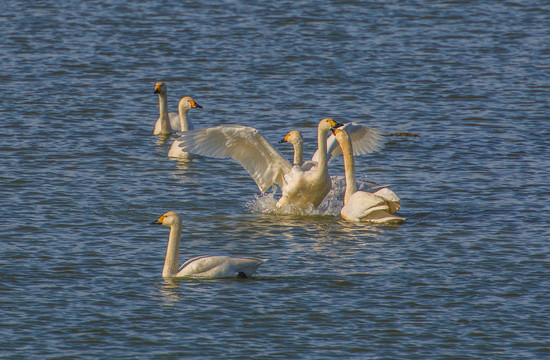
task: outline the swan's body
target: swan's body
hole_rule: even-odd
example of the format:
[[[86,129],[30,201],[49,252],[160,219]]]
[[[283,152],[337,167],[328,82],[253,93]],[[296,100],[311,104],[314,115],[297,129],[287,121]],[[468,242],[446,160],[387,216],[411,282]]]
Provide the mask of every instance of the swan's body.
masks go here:
[[[193,128],[186,117],[189,110],[185,111],[188,107],[188,109],[196,107],[201,108],[191,97],[182,97],[178,106],[178,113],[172,112],[168,112],[167,95],[167,87],[165,83],[161,81],[156,83],[154,93],[159,95],[159,117],[156,122],[153,133],[155,135],[167,135],[178,129],[181,131],[185,131]]]
[[[232,158],[242,164],[245,169],[252,177],[262,193],[266,191],[274,184],[282,190],[282,196],[277,202],[277,209],[285,208],[285,211],[299,211],[317,207],[329,192],[331,184],[326,161],[326,138],[331,127],[338,124],[331,119],[325,118],[318,123],[318,161],[305,171],[298,165],[293,165],[254,128],[235,125],[227,126],[221,126],[205,129],[184,132],[180,138],[183,150],[201,155],[219,158]]]
[[[203,108],[199,104],[190,97],[186,96],[181,98],[178,104],[179,130],[182,132],[195,129],[190,120],[189,115],[189,111],[193,108]],[[168,152],[168,156],[174,158],[191,158],[190,153],[183,151],[179,145],[180,141],[176,139],[172,144]]]
[[[354,163],[352,145],[349,137],[346,131],[341,128],[334,131],[335,138],[339,144],[343,153],[346,183],[346,187],[344,199],[344,205],[340,212],[343,219],[349,221],[367,221],[377,223],[398,223],[403,222],[405,218],[393,215],[399,208],[399,204],[400,200],[394,192],[386,188],[380,190],[375,193],[371,193],[363,191],[357,191],[356,187]]]
[[[178,268],[179,260],[179,251],[182,229],[182,224],[180,216],[176,212],[170,211],[165,214],[152,224],[164,225],[170,227],[170,232],[164,266],[162,274],[163,278],[192,277],[210,278],[239,277],[248,277],[253,274],[262,263],[267,260],[250,257],[246,257],[238,258],[226,256],[199,256],[188,260]]]

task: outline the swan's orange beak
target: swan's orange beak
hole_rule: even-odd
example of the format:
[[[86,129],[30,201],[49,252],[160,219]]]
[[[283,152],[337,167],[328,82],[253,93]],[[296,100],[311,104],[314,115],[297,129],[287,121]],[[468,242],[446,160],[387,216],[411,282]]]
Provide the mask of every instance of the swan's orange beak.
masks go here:
[[[193,100],[190,100],[190,104],[192,108],[203,108],[202,106],[197,103]]]
[[[290,133],[288,134],[281,140],[278,142],[281,143],[288,142],[288,138],[290,134]]]
[[[165,218],[164,214],[163,216],[162,216],[157,220],[154,221],[150,224],[158,225],[162,225]]]
[[[156,85],[155,87],[154,94],[159,94],[161,91],[161,85]]]

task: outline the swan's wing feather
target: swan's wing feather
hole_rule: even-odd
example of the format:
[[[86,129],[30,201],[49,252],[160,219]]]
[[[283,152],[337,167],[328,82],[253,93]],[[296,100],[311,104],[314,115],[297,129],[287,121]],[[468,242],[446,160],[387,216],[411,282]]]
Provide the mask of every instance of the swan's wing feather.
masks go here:
[[[178,272],[188,265],[189,264],[194,261],[198,260],[202,258],[208,257],[210,255],[200,255],[187,260],[179,267]]]
[[[236,125],[223,125],[215,127],[184,132],[179,139],[181,143],[180,145],[185,151],[205,156],[220,158],[232,158],[241,164],[257,184],[260,191],[265,192],[274,184],[283,187],[283,177],[292,167],[289,161],[276,149],[254,128]]]
[[[176,276],[189,276],[210,277],[214,278],[223,277],[229,277],[234,276],[243,271],[248,276],[255,272],[260,265],[268,259],[252,258],[253,257],[240,258],[236,258],[223,255],[216,255],[212,256],[208,255],[203,255],[188,260],[180,267]]]
[[[367,153],[379,151],[383,146],[383,140],[384,138],[382,134],[379,130],[368,127],[353,122],[347,124],[345,128],[349,135],[352,143],[353,151],[353,155],[361,155]]]
[[[383,136],[380,131],[354,122],[351,122],[344,125],[343,129],[346,130],[352,143],[353,155],[355,156],[377,151],[381,149],[383,145]],[[336,157],[342,154],[342,151],[338,142],[332,133],[327,140],[327,161],[329,162]],[[316,162],[318,158],[318,152],[316,151],[311,159]]]
[[[178,271],[177,276],[203,276],[218,275],[216,269],[224,265],[228,264],[229,257],[225,256],[217,256],[203,255],[192,258],[188,260],[180,267]]]
[[[261,264],[268,259],[263,259],[252,257],[242,257],[240,258],[232,258],[232,267],[235,273],[244,272],[248,276],[254,273]]]

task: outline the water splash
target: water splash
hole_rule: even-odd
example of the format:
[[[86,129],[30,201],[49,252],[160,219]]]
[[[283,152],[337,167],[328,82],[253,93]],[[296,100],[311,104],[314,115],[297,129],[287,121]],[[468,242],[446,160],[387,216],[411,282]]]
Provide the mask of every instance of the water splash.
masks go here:
[[[276,206],[278,199],[277,191],[260,195],[256,195],[254,199],[247,202],[245,206],[249,212],[259,214],[276,214],[322,216],[339,216],[343,203],[346,184],[344,176],[331,176],[331,190],[318,208],[314,209],[312,206],[305,210],[296,210],[291,207],[279,209]],[[363,191],[374,192],[387,186],[380,185],[366,180],[357,180],[357,189]]]

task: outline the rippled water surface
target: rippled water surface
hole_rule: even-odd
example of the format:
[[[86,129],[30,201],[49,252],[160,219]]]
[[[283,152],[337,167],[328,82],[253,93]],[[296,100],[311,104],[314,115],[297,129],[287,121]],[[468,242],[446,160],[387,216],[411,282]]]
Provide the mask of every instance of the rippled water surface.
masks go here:
[[[0,353],[2,358],[157,359],[335,359],[540,359],[550,357],[549,258],[550,73],[550,5],[541,1],[397,1],[249,2],[236,0],[203,2],[47,1],[5,1],[0,19],[1,46],[0,214],[2,218],[0,272]],[[284,216],[262,212],[257,187],[240,165],[230,160],[200,158],[189,162],[169,160],[166,154],[173,137],[164,142],[151,134],[159,106],[153,83],[162,79],[167,83],[170,111],[175,111],[179,97],[190,94],[203,108],[190,113],[198,128],[234,123],[256,127],[289,158],[291,146],[276,143],[293,127],[305,133],[307,154],[313,153],[316,123],[323,117],[360,122],[385,132],[412,132],[420,137],[388,137],[383,151],[356,158],[357,174],[361,180],[389,185],[403,199],[400,214],[408,218],[402,226],[375,226],[342,222],[334,210],[306,216]],[[163,281],[161,274],[169,229],[148,225],[169,209],[184,216],[182,259],[204,253],[258,256],[269,259],[251,279]],[[342,160],[336,160],[330,170],[333,176],[343,175]]]

